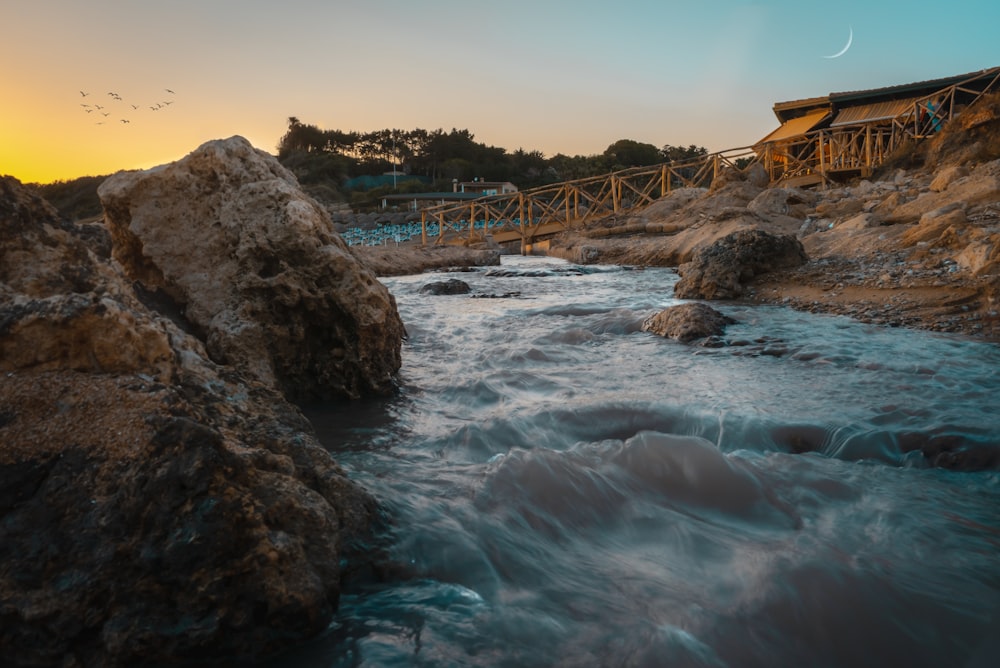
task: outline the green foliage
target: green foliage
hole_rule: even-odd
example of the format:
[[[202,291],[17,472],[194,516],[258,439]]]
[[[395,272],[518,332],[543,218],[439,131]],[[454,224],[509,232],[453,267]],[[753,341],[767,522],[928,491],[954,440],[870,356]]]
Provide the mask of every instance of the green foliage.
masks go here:
[[[100,216],[104,213],[97,192],[97,188],[108,176],[89,176],[67,181],[58,181],[48,184],[28,184],[41,196],[56,208],[64,218],[75,221]]]
[[[621,139],[608,146],[603,155],[608,161],[611,171],[635,167],[640,167],[654,165],[663,162],[660,152],[654,145],[626,139]]]
[[[669,162],[682,163],[692,161],[707,155],[707,149],[703,147],[699,147],[692,144],[687,147],[674,146],[668,145],[663,146],[659,151],[660,157],[660,162]]]
[[[278,158],[296,173],[303,184],[338,178],[341,184],[346,178],[380,175],[395,170],[432,179],[468,181],[478,177],[490,181],[511,181],[523,189],[558,181],[599,175],[627,168],[653,165],[668,161],[685,161],[707,155],[707,149],[698,146],[657,148],[653,145],[623,138],[612,144],[600,155],[584,156],[567,156],[560,154],[548,160],[540,151],[526,151],[522,147],[509,154],[505,149],[476,142],[473,134],[467,129],[410,130],[386,129],[369,132],[347,132],[339,130],[322,130],[315,126],[304,124],[296,117],[290,117],[288,130],[278,144]],[[323,160],[339,156],[341,161],[328,164]]]

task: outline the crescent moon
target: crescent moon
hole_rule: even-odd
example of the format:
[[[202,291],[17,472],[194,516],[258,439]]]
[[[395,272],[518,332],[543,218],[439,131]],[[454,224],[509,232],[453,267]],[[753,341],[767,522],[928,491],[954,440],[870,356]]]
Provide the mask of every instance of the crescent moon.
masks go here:
[[[849,37],[847,42],[845,46],[838,53],[831,55],[823,57],[829,59],[837,58],[841,56],[846,53],[852,44],[853,38],[853,29],[849,26]]]

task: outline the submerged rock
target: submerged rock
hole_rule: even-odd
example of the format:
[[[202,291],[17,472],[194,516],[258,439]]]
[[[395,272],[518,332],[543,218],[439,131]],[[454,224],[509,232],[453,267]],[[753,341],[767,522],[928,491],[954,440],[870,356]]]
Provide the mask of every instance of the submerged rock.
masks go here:
[[[267,385],[277,384],[287,396],[299,399],[351,397],[389,393],[401,361],[401,341],[405,333],[392,296],[367,267],[360,263],[333,229],[328,212],[300,190],[295,179],[274,157],[252,147],[244,138],[234,137],[206,143],[180,161],[145,171],[119,173],[106,180],[98,189],[114,244],[114,255],[129,276],[150,291],[160,290],[175,301],[195,330],[201,334],[212,359],[251,373]]]
[[[276,389],[237,367],[221,366],[210,359],[203,343],[166,314],[143,303],[153,301],[110,261],[106,231],[61,221],[53,209],[9,177],[0,180],[0,655],[6,665],[130,666],[261,655],[325,630],[333,616],[344,575],[372,558],[358,552],[368,538],[378,509],[372,496],[352,481],[318,442],[307,419]]]
[[[454,295],[467,294],[471,292],[471,288],[467,282],[452,278],[444,281],[439,281],[426,284],[420,288],[420,292],[424,294],[439,295]]]
[[[670,307],[649,317],[642,323],[641,330],[683,342],[689,342],[723,334],[728,324],[735,324],[735,320],[700,302],[693,302]]]

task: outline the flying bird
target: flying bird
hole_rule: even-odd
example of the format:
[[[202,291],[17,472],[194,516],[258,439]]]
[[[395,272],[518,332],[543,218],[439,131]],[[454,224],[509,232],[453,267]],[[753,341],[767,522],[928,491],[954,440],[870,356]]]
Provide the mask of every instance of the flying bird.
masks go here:
[[[127,119],[120,119],[123,124],[125,123],[129,123],[130,121]]]
[[[81,96],[85,97],[89,95],[90,94],[81,90],[80,92]]]
[[[132,106],[133,109],[136,110],[140,107],[139,106],[134,104],[129,105]]]
[[[165,91],[171,94],[176,94],[170,89],[165,89]]]

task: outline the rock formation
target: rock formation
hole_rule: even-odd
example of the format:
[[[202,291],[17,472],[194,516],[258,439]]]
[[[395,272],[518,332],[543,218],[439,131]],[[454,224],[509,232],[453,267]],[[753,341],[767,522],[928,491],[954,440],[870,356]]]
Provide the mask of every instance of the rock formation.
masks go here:
[[[691,302],[667,308],[649,317],[642,323],[641,330],[686,343],[724,334],[726,325],[735,323],[735,320],[700,302]]]
[[[268,385],[276,384],[289,398],[304,399],[359,396],[391,391],[393,376],[399,367],[403,327],[392,296],[334,232],[327,212],[299,189],[294,176],[269,155],[252,147],[244,138],[236,137],[204,144],[182,160],[150,170],[115,174],[98,188],[113,242],[114,255],[129,277],[139,282],[146,291],[167,295],[204,340],[211,359],[249,372]]]
[[[681,278],[675,286],[675,296],[684,299],[732,299],[742,295],[745,283],[760,274],[774,270],[798,266],[806,262],[807,258],[800,242],[791,235],[775,235],[759,230],[742,230],[733,233],[714,243],[699,250],[691,261],[678,268]]]
[[[259,655],[325,630],[333,616],[345,570],[365,565],[358,543],[368,541],[377,510],[373,498],[350,480],[317,440],[307,420],[267,381],[269,371],[287,387],[333,385],[349,394],[383,387],[394,365],[399,333],[396,312],[345,252],[289,181],[240,139],[203,147],[184,167],[171,166],[119,177],[105,189],[114,234],[99,225],[78,225],[59,220],[53,209],[10,178],[0,179],[0,654],[6,665],[129,666]],[[296,344],[314,366],[359,355],[351,368],[336,372],[331,365],[306,378],[306,363],[292,363]],[[337,305],[332,292],[358,300],[359,306]],[[187,316],[171,311],[166,294],[184,306]],[[198,334],[205,333],[218,361],[213,361]],[[247,357],[256,349],[268,359],[259,365]],[[128,265],[128,277],[111,257],[111,250]],[[371,380],[361,380],[365,367],[375,372]],[[279,317],[293,334],[282,335]]]

